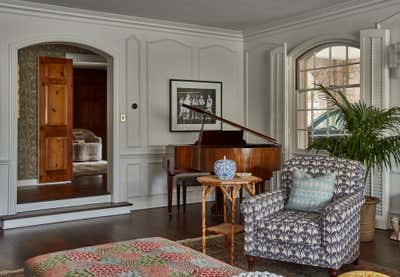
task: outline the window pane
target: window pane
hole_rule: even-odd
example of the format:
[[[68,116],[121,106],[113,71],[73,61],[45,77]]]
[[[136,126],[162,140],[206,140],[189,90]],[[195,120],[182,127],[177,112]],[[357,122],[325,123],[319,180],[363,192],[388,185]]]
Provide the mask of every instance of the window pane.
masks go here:
[[[332,65],[334,65],[345,64],[347,55],[346,54],[346,46],[333,46],[335,47],[331,47],[331,53]]]
[[[300,61],[299,66],[301,71],[312,68],[314,67],[313,62],[313,55],[307,55],[303,57]]]
[[[299,79],[300,85],[299,89],[305,90],[303,89],[309,89],[314,87],[314,83],[315,81],[313,76],[311,72],[312,71],[304,71],[299,73]]]
[[[330,84],[330,70],[328,69],[322,69],[320,70],[315,70],[311,71],[312,76],[315,84],[322,84],[326,86],[329,86]]]
[[[332,68],[332,84],[336,86],[341,86],[346,85],[347,81],[346,77],[347,73],[347,67],[345,66],[338,66],[340,67],[336,67]]]
[[[360,87],[355,87],[353,88],[347,88],[345,92],[345,94],[347,98],[350,102],[358,102],[360,99]]]
[[[300,130],[298,131],[297,132],[297,145],[299,149],[301,149],[305,150],[307,148],[308,144],[308,140],[309,132]]]
[[[323,93],[322,93],[318,91],[314,91],[313,94],[313,109],[328,109],[328,105]]]
[[[349,65],[348,68],[348,82],[350,85],[353,84],[359,84],[360,82],[360,64],[356,64],[354,65]]]
[[[302,129],[306,130],[306,129],[310,128],[310,127],[312,123],[312,111],[308,110],[309,111],[298,111],[297,114],[297,129]]]
[[[352,47],[348,47],[348,63],[351,63],[360,62],[360,49]]]
[[[298,93],[297,102],[297,109],[303,109],[301,110],[311,109],[311,102],[312,92],[310,91],[303,91]]]
[[[339,114],[337,111],[330,111],[328,120],[329,122],[329,126],[330,134],[333,135],[341,133],[340,131],[343,127],[341,122],[338,122]]]
[[[312,124],[308,125],[309,127],[314,129],[317,128],[318,125],[320,129],[321,128],[324,126],[325,123],[325,128],[327,127],[326,122],[327,117],[326,115],[327,111],[325,110],[316,110],[312,112]]]
[[[317,68],[329,66],[331,65],[330,60],[330,53],[329,48],[330,50],[329,46],[328,48],[323,49],[320,51],[316,53],[315,58],[315,68]]]

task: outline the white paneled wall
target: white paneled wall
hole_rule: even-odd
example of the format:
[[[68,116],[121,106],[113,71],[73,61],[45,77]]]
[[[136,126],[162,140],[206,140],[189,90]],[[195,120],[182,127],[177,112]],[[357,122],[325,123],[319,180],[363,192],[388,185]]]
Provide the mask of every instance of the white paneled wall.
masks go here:
[[[182,134],[169,132],[169,89],[168,85],[169,79],[193,79],[193,47],[177,40],[167,39],[152,41],[147,42],[147,73],[148,85],[147,89],[148,125],[148,142],[150,146],[156,146],[175,143],[184,143],[190,141],[193,137],[191,133]]]
[[[0,196],[5,196],[9,194],[9,185],[8,187],[9,181],[8,183],[9,177],[9,168],[8,164],[0,164],[0,180],[2,183],[0,186]],[[3,211],[8,210],[9,201],[5,201],[3,200],[1,201],[0,202],[0,211]]]
[[[0,147],[0,215],[14,213],[16,201],[16,125],[16,54],[19,48],[35,43],[50,42],[74,43],[96,49],[107,54],[112,60],[113,86],[112,90],[113,106],[112,113],[113,133],[113,202],[132,200],[134,209],[159,206],[167,204],[166,187],[165,146],[169,144],[192,143],[196,140],[197,133],[169,133],[169,79],[176,78],[183,79],[223,81],[223,116],[240,123],[244,122],[243,59],[243,37],[240,32],[228,30],[97,13],[64,8],[51,8],[39,4],[25,3],[16,4],[11,1],[1,1],[0,6]],[[201,200],[195,189],[188,196],[188,202]],[[119,122],[121,112],[128,116],[126,122]],[[132,108],[133,103],[137,103],[137,109]]]

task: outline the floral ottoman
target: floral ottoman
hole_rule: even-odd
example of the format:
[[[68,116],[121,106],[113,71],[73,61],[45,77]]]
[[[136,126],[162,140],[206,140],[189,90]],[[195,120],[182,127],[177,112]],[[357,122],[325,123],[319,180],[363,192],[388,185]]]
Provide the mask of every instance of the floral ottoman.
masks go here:
[[[25,276],[49,276],[54,277],[63,276],[67,277],[71,276],[80,276],[84,277],[88,276],[133,277],[164,276],[173,277],[196,276],[232,276],[244,272],[240,269],[229,265],[180,244],[166,239],[155,237],[101,245],[57,252],[35,257],[30,259],[25,262]]]

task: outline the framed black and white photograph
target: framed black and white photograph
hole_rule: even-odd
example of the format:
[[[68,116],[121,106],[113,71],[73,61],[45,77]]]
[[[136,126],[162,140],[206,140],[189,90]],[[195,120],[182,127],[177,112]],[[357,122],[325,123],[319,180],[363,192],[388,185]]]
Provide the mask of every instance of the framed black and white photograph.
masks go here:
[[[222,82],[212,81],[200,81],[188,80],[170,79],[170,132],[193,132],[198,131],[201,129],[203,122],[203,114],[191,110],[182,106],[182,104],[187,104],[214,114],[218,116],[222,116]],[[204,130],[221,130],[222,126],[222,122],[216,120],[205,116],[204,123]]]

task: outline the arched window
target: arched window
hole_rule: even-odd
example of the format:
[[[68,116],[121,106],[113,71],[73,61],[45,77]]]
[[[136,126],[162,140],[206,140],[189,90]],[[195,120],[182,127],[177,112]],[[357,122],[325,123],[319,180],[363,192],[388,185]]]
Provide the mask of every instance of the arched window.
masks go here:
[[[315,48],[307,52],[297,59],[296,64],[296,71],[297,75],[296,86],[296,146],[297,150],[301,150],[306,149],[309,143],[316,138],[326,136],[332,136],[343,135],[341,128],[336,122],[337,115],[330,108],[325,100],[321,97],[321,93],[315,88],[315,84],[319,83],[342,90],[350,101],[360,101],[360,52],[359,48],[349,45],[343,44],[329,44]]]

